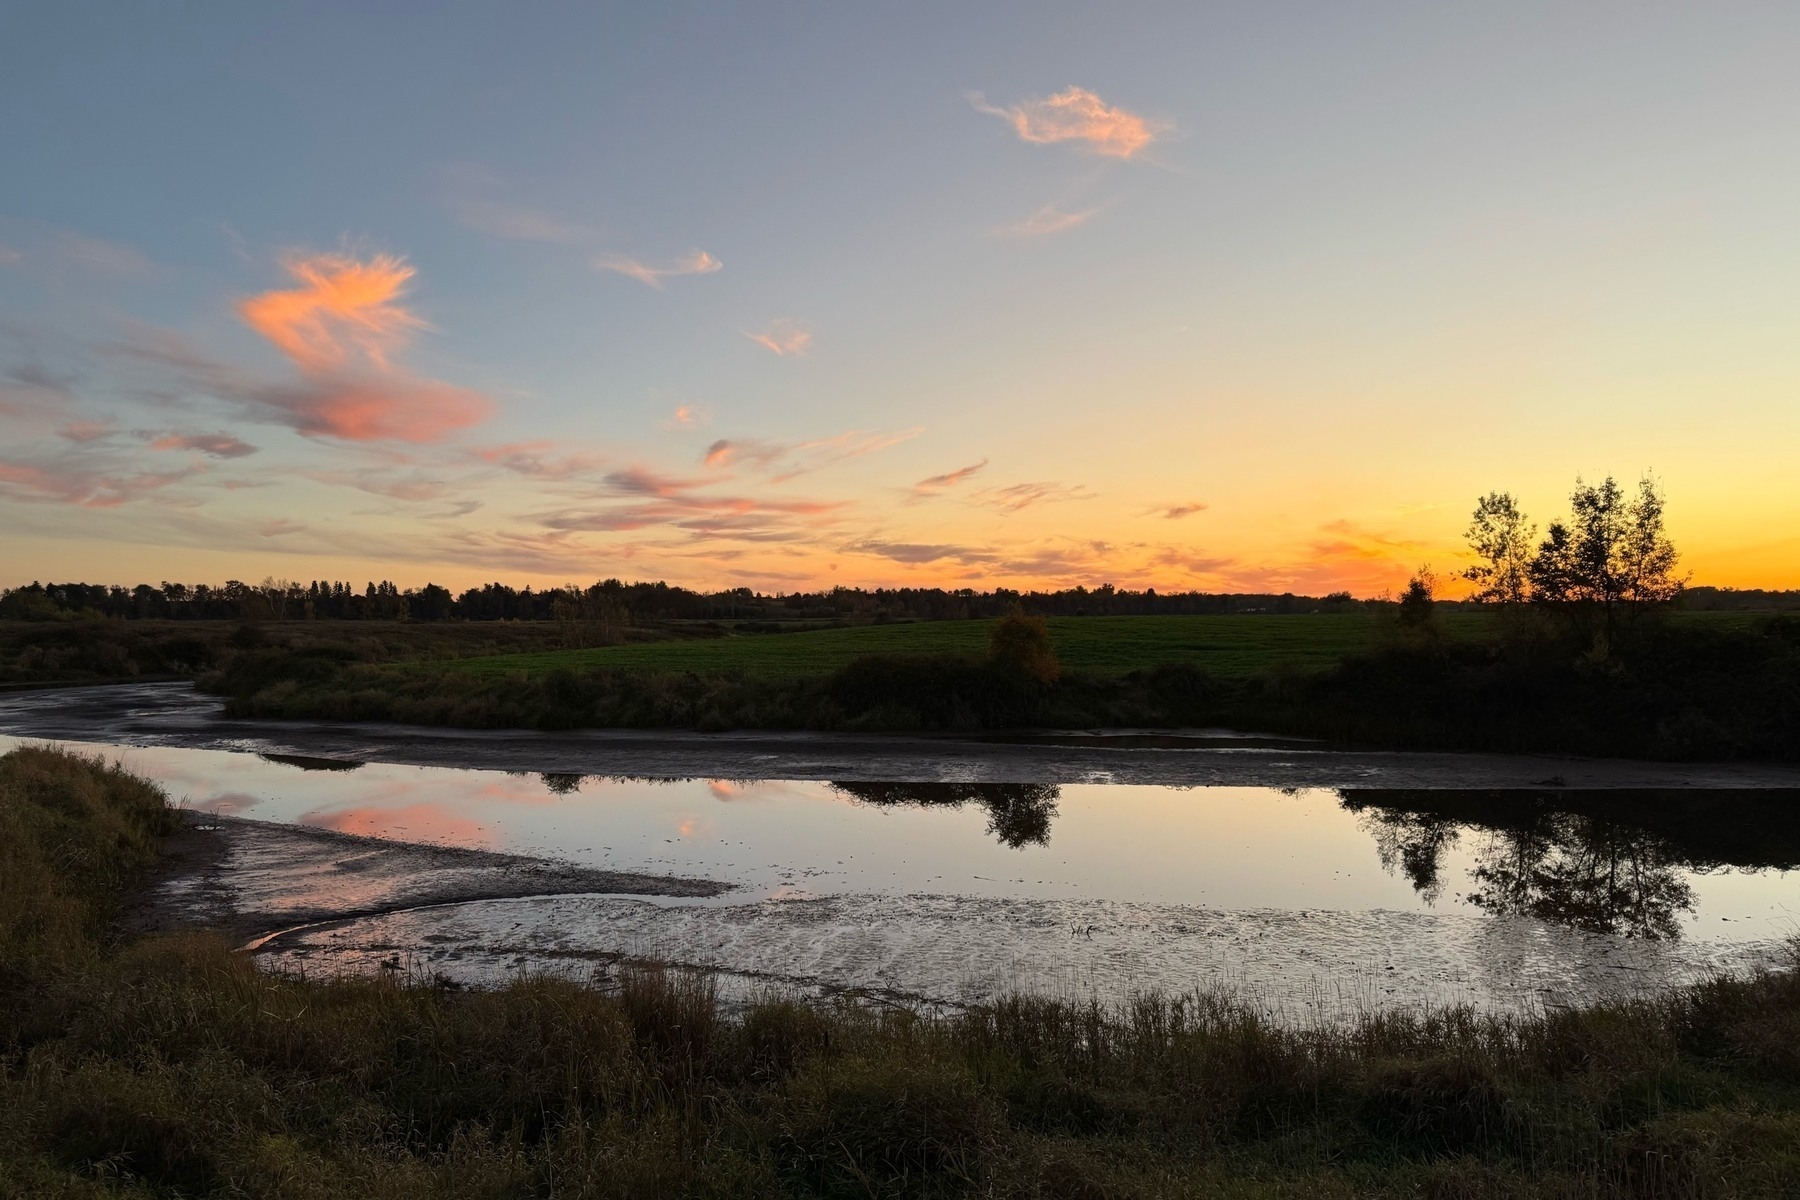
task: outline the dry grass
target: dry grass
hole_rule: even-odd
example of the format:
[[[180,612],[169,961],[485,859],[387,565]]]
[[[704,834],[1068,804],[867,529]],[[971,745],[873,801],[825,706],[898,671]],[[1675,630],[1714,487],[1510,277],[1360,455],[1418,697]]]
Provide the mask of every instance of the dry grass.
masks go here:
[[[1211,1196],[1652,1197],[1793,1195],[1800,1159],[1800,980],[1791,974],[1716,983],[1664,999],[1512,1021],[1459,1012],[1376,1016],[1322,1030],[1279,1029],[1227,995],[1145,998],[1119,1011],[1020,997],[952,1019],[773,999],[727,1019],[704,978],[652,969],[628,971],[608,989],[541,977],[489,992],[460,992],[390,980],[304,980],[271,976],[205,934],[107,945],[103,915],[169,821],[153,788],[117,770],[50,751],[19,751],[0,760],[0,907],[6,1024],[0,1028],[0,1194],[30,1196],[860,1196]]]

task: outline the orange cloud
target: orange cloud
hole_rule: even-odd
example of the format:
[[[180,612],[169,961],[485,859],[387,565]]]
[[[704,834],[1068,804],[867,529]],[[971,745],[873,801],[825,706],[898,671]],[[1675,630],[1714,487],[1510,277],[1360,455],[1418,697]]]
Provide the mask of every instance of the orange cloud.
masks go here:
[[[710,423],[711,414],[701,407],[693,404],[682,404],[675,409],[665,424],[666,429],[691,429],[700,427]]]
[[[236,309],[243,320],[289,356],[303,371],[325,371],[344,367],[352,345],[377,365],[386,366],[388,351],[426,324],[398,303],[416,270],[395,255],[378,254],[365,263],[344,255],[325,254],[312,256],[290,255],[282,265],[302,286],[294,289],[270,291],[240,302]]]
[[[801,356],[809,350],[813,339],[812,333],[801,322],[791,319],[783,318],[772,322],[766,330],[760,333],[745,333],[747,337],[779,356]]]
[[[1097,213],[1099,209],[1090,209],[1077,212],[1069,212],[1047,205],[1018,221],[996,227],[994,233],[1003,236],[1042,236],[1062,232],[1081,225]]]
[[[1021,139],[1033,144],[1052,144],[1070,141],[1082,143],[1090,151],[1109,157],[1130,158],[1149,146],[1163,130],[1135,114],[1106,104],[1095,93],[1073,85],[1049,97],[1032,99],[1008,108],[990,106],[979,93],[970,98],[978,110],[1007,120]]]
[[[355,441],[387,440],[430,442],[482,420],[492,411],[491,401],[480,394],[438,381],[417,378],[393,366],[391,356],[411,334],[428,326],[399,302],[415,270],[401,258],[381,253],[364,262],[344,254],[290,255],[282,265],[303,286],[267,292],[240,302],[236,309],[243,320],[289,357],[307,378],[304,386],[257,389],[256,401],[290,414],[298,432]]]
[[[722,269],[722,262],[707,252],[696,250],[672,262],[660,265],[649,264],[632,258],[616,256],[597,260],[595,266],[599,269],[622,274],[655,288],[661,289],[666,278],[681,276],[710,274]]]

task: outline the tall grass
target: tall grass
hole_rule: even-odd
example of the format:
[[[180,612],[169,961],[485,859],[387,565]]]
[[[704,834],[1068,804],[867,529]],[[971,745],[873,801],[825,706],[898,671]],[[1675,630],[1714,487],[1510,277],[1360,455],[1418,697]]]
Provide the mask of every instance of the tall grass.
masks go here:
[[[151,787],[113,768],[45,750],[0,758],[0,880],[5,880],[6,1022],[0,1029],[0,1194],[35,1196],[513,1197],[812,1196],[1784,1196],[1800,1176],[1800,981],[1788,974],[1714,983],[1672,996],[1524,1020],[1454,1012],[1379,1015],[1312,1030],[1282,1029],[1231,996],[1144,997],[1119,1009],[1019,996],[954,1018],[771,999],[728,1019],[703,977],[651,968],[627,970],[597,985],[530,977],[494,991],[458,991],[394,980],[273,977],[203,933],[111,944],[101,916],[170,821]]]

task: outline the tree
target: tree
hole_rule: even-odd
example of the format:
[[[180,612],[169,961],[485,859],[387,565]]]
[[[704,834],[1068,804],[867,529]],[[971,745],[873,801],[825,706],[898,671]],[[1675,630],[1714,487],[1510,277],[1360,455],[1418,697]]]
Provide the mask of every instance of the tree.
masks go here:
[[[1673,574],[1678,555],[1664,530],[1664,501],[1652,476],[1640,479],[1636,496],[1631,499],[1610,475],[1598,485],[1585,485],[1579,478],[1572,494],[1569,522],[1552,522],[1528,570],[1534,600],[1563,607],[1581,631],[1610,638],[1622,617],[1634,618],[1647,608],[1674,598],[1685,584]]]
[[[1409,581],[1399,601],[1398,621],[1402,628],[1414,630],[1426,630],[1432,623],[1436,577],[1427,566],[1422,566]]]
[[[1479,500],[1466,535],[1470,547],[1482,561],[1462,572],[1464,578],[1479,586],[1472,600],[1515,605],[1526,600],[1530,592],[1531,541],[1535,534],[1511,493],[1491,492]]]
[[[1044,618],[1015,612],[997,622],[990,638],[990,658],[996,665],[1017,671],[1045,684],[1054,683],[1059,678],[1060,669]]]

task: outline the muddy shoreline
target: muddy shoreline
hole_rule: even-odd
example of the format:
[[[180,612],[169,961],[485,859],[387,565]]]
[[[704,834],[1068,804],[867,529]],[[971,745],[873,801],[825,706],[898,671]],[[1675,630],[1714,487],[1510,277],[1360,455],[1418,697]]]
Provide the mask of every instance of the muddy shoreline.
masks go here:
[[[667,778],[1162,784],[1166,785],[1441,789],[1800,788],[1800,765],[1764,763],[1674,763],[1539,756],[1333,749],[1300,739],[1248,736],[1224,730],[1079,732],[971,737],[752,732],[709,734],[681,731],[604,730],[555,733],[342,723],[231,720],[219,717],[220,703],[182,683],[143,683],[0,694],[0,735],[66,742],[222,750],[317,760],[319,767],[350,767],[363,762],[559,774]]]
[[[390,840],[290,824],[189,813],[185,830],[168,841],[159,871],[124,907],[120,925],[130,934],[213,928],[242,945],[299,927],[367,919],[425,907],[483,901],[582,895],[706,898],[728,893],[733,885],[718,881],[587,868],[544,858]]]

